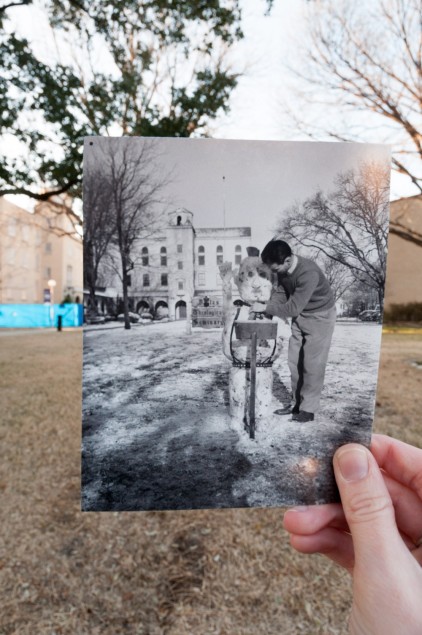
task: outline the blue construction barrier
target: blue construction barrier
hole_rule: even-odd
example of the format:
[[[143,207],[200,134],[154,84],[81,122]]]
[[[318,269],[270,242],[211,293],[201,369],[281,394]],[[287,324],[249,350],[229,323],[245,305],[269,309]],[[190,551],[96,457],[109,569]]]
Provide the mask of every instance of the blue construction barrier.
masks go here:
[[[57,327],[58,323],[58,317],[61,316],[62,320],[62,328],[83,326],[83,304],[68,304],[60,305],[56,304],[52,305],[48,304],[0,304],[0,328],[46,328]]]

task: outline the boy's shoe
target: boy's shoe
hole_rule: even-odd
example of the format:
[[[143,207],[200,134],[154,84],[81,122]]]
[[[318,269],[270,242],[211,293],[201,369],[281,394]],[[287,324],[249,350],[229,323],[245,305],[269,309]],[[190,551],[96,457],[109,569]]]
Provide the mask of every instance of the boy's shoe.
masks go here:
[[[290,414],[294,415],[298,415],[299,413],[299,409],[297,405],[292,406],[292,404],[281,409],[274,410],[274,414],[281,415],[290,415]]]
[[[295,421],[302,423],[312,421],[314,420],[314,413],[312,413],[305,411],[301,411],[297,414],[293,414],[292,420]]]

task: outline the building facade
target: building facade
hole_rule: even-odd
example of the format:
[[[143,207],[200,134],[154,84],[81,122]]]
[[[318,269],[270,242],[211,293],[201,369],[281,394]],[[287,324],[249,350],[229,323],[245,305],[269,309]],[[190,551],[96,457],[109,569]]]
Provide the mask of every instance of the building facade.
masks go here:
[[[60,303],[66,298],[76,302],[82,302],[83,294],[83,280],[82,271],[83,263],[81,238],[72,234],[71,223],[64,214],[58,215],[44,203],[38,205],[33,214],[15,205],[4,198],[0,198],[0,304],[25,304],[44,303],[52,290],[52,302]],[[53,280],[55,285],[47,284]]]
[[[389,308],[392,304],[422,303],[422,247],[395,234],[390,233],[388,251],[385,302],[385,307]],[[391,202],[390,207],[391,220],[399,222],[406,227],[422,234],[422,195],[401,199]]]
[[[187,209],[181,208],[169,213],[166,224],[152,236],[138,241],[133,256],[133,269],[130,276],[129,299],[130,309],[138,313],[149,313],[154,316],[168,316],[172,319],[186,318],[191,304],[195,306],[218,307],[222,305],[222,285],[218,266],[225,261],[231,261],[234,267],[239,265],[242,259],[247,255],[246,249],[251,243],[251,227],[209,228],[195,228],[193,213]],[[116,276],[109,280],[109,287],[118,290],[118,297],[122,297],[121,284]]]

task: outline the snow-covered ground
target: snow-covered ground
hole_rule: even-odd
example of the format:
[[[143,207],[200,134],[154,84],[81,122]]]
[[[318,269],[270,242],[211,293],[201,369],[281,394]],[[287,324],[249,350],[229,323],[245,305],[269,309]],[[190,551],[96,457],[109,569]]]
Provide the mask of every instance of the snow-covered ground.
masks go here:
[[[257,430],[255,440],[231,430],[228,412],[228,375],[230,363],[222,354],[221,331],[197,331],[190,335],[185,334],[186,322],[173,322],[130,329],[91,330],[84,333],[83,449],[83,509],[88,510],[112,510],[193,509],[215,507],[277,506],[331,501],[338,497],[332,475],[331,458],[335,448],[347,441],[369,442],[375,397],[381,326],[376,324],[337,323],[330,353],[320,411],[314,422],[299,424],[279,415],[272,415]],[[274,397],[272,411],[288,402],[289,374],[286,359],[289,330],[286,326],[286,345],[282,356],[274,366]]]

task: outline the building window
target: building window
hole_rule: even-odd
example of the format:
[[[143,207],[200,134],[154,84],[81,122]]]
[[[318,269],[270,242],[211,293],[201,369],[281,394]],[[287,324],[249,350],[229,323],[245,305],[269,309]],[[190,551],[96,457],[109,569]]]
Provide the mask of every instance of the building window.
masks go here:
[[[8,235],[12,237],[16,236],[16,218],[15,220],[14,218],[9,220],[8,231]]]
[[[149,287],[150,285],[150,281],[149,274],[144,274],[143,277],[143,286],[145,287]]]
[[[167,265],[167,256],[166,247],[162,247],[160,251],[161,262],[161,266],[166,267]]]
[[[16,258],[15,250],[13,247],[9,247],[6,251],[6,260],[7,264],[12,265],[16,264],[15,263],[15,256]]]
[[[205,273],[198,273],[198,286],[205,286]]]
[[[237,245],[235,248],[235,264],[238,265],[241,263],[242,256],[241,255],[241,251],[242,249],[240,245]]]
[[[29,236],[30,236],[29,232],[29,228],[27,225],[23,225],[22,228],[22,237],[23,241],[28,242],[29,242]]]
[[[168,286],[168,274],[161,274],[161,286]]]
[[[48,241],[45,245],[45,253],[47,254],[51,254],[52,252],[52,244],[49,242]]]
[[[149,260],[148,249],[147,247],[143,247],[142,250],[142,265],[144,266],[148,266],[149,264]]]
[[[30,260],[30,255],[26,249],[24,249],[21,254],[21,264],[23,268],[29,268],[30,266],[29,262]]]
[[[223,263],[223,247],[221,246],[217,246],[216,253],[216,261],[217,265],[219,265]]]
[[[51,267],[47,267],[45,271],[46,272],[46,276],[45,276],[47,280],[50,280],[51,278]]]
[[[178,269],[181,270],[183,269],[183,263],[182,261],[178,261]]]
[[[73,269],[72,265],[67,265],[66,274],[66,285],[68,286],[72,286],[73,270]]]
[[[184,285],[183,281],[178,281],[178,290],[182,290],[184,289]]]
[[[204,246],[199,246],[198,251],[198,265],[203,266],[205,265],[205,250]]]
[[[177,247],[177,253],[182,253],[183,251],[183,246],[182,244],[178,244]]]

